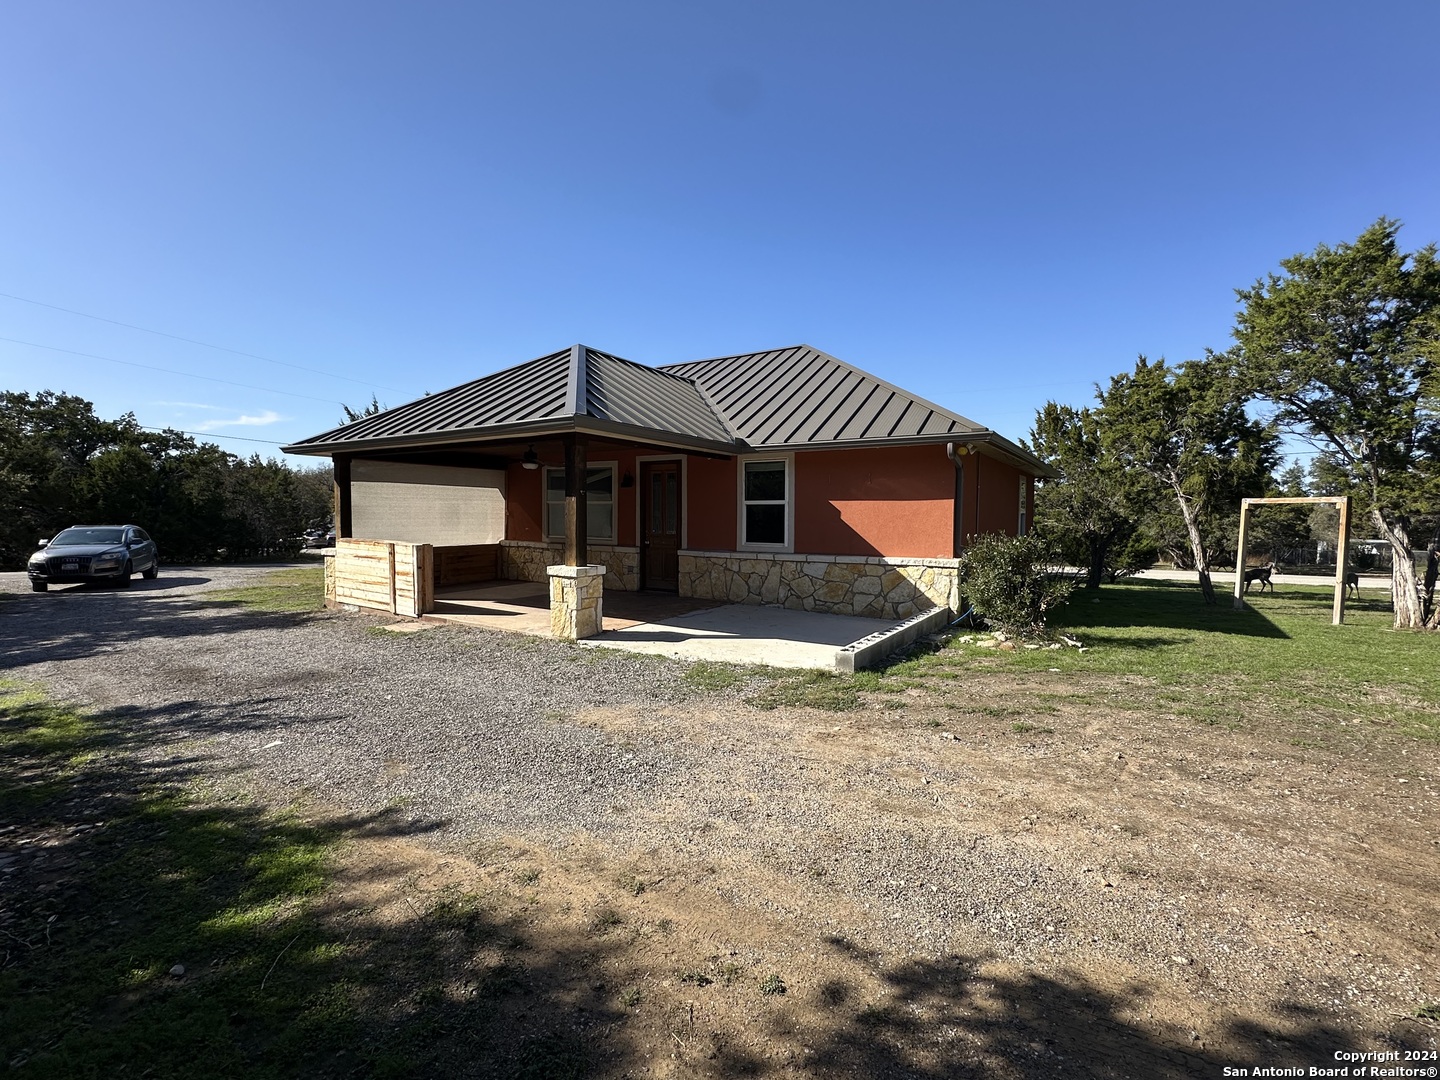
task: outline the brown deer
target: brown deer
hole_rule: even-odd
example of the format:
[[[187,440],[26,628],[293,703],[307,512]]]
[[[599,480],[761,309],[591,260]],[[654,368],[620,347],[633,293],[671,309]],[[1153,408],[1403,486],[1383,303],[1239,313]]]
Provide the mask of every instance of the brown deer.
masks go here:
[[[1262,584],[1260,590],[1263,594],[1267,586],[1273,594],[1274,588],[1271,578],[1274,568],[1273,561],[1263,566],[1244,570],[1244,592],[1248,593],[1251,584],[1258,581]]]

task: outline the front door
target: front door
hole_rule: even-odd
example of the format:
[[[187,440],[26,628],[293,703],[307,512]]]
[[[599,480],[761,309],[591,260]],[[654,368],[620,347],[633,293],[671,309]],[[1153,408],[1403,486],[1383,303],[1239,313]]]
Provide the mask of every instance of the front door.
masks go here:
[[[642,520],[641,541],[642,589],[674,591],[678,589],[678,556],[681,532],[680,461],[659,461],[641,463]]]

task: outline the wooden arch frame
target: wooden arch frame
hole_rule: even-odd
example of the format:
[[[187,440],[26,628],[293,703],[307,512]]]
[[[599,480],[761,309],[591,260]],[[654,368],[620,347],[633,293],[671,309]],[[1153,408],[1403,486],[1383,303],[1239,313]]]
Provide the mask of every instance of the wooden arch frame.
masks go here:
[[[1283,504],[1335,504],[1339,511],[1335,588],[1332,612],[1332,625],[1341,625],[1344,620],[1345,594],[1345,580],[1348,564],[1350,497],[1283,497],[1242,499],[1236,560],[1236,577],[1234,595],[1234,609],[1243,610],[1245,606],[1244,591],[1250,507],[1254,505]]]

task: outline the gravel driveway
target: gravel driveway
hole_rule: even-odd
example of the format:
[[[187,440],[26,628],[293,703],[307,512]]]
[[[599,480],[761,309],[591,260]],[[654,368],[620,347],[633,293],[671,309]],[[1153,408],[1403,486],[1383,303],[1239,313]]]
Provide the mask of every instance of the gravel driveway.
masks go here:
[[[253,582],[274,568],[168,569],[129,590],[70,589],[12,597],[0,606],[0,672],[44,683],[55,695],[110,712],[135,729],[142,752],[294,795],[302,792],[352,811],[403,808],[416,832],[453,851],[509,837],[557,851],[595,850],[700,884],[736,915],[788,926],[798,956],[839,940],[893,959],[969,956],[1059,982],[1078,970],[1119,997],[1144,981],[1147,989],[1109,1015],[1161,1030],[1170,1054],[1167,1075],[1218,1075],[1210,1054],[1317,1041],[1315,1049],[1385,1044],[1388,1019],[1434,990],[1434,973],[1366,938],[1363,911],[1335,949],[1298,958],[1294,941],[1308,894],[1335,868],[1293,856],[1294,837],[1258,835],[1220,820],[1233,794],[1217,795],[1214,821],[1197,809],[1184,821],[1146,794],[1144,811],[1162,823],[1136,833],[1108,823],[1108,790],[1124,805],[1115,759],[1127,770],[1176,756],[1172,749],[1079,729],[1074,751],[956,741],[953,710],[892,698],[845,716],[802,709],[762,712],[747,703],[754,681],[711,692],[697,688],[679,662],[452,626],[399,635],[378,629],[388,618],[355,614],[273,615],[204,603],[204,591]],[[1225,733],[1190,748],[1197,766],[1218,774],[1243,753]],[[1257,760],[1245,784],[1305,781],[1293,763]],[[1181,856],[1203,860],[1199,871],[1160,873]],[[1127,857],[1157,868],[1155,874],[1122,874]],[[1073,1040],[1101,1037],[1077,1017]],[[0,589],[23,587],[23,575],[1,575]],[[1338,779],[1317,765],[1317,784]]]

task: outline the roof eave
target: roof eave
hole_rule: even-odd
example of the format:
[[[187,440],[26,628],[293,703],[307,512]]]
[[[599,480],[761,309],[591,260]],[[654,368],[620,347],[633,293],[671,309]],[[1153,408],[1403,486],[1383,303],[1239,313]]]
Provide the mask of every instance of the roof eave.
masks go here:
[[[1037,477],[1048,479],[1058,478],[1059,474],[1043,461],[1020,446],[995,432],[988,430],[978,436],[958,438],[950,440],[975,447],[982,447],[992,455],[1006,461],[1021,470]]]
[[[362,453],[368,450],[425,448],[462,443],[471,445],[513,438],[532,438],[579,433],[618,437],[637,442],[730,456],[744,449],[738,443],[708,439],[583,416],[575,416],[441,432],[313,443],[309,442],[282,446],[280,451],[290,454],[318,456]]]
[[[775,443],[747,446],[743,452],[752,453],[787,451],[842,450],[907,446],[938,445],[953,443],[968,446],[974,451],[984,450],[988,455],[1004,460],[1022,471],[1039,477],[1052,478],[1058,475],[1042,461],[1011,441],[988,429],[966,432],[956,432],[877,439],[849,440],[820,443],[811,442]]]

